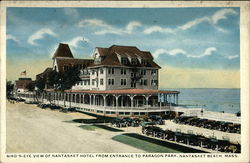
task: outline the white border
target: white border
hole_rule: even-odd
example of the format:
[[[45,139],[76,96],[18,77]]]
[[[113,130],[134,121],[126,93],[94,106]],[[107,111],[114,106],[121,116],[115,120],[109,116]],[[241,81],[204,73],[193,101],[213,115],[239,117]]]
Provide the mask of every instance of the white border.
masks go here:
[[[21,1],[13,2],[6,1],[1,3],[1,42],[0,46],[1,52],[1,66],[1,84],[0,86],[1,94],[1,155],[0,159],[4,162],[48,162],[74,162],[90,161],[93,162],[118,162],[116,161],[145,162],[202,162],[248,162],[249,158],[249,100],[250,102],[249,93],[249,64],[250,44],[249,40],[250,36],[250,20],[249,16],[250,10],[250,2],[246,1],[216,1],[218,2],[210,1],[191,1],[187,2],[183,1],[156,1],[152,2],[148,1],[41,1],[37,2],[33,1]],[[190,158],[176,158],[140,159],[142,158],[134,159],[110,159],[112,158],[97,160],[80,158],[44,159],[8,159],[5,157],[6,141],[6,120],[5,116],[6,112],[5,103],[5,99],[6,65],[6,7],[111,7],[122,8],[126,7],[130,8],[141,7],[153,7],[157,8],[170,7],[240,7],[240,49],[241,53],[240,66],[240,73],[241,79],[240,83],[241,89],[241,103],[242,127],[241,137],[242,147],[242,152],[238,158],[213,158],[209,159],[195,158],[194,159]]]

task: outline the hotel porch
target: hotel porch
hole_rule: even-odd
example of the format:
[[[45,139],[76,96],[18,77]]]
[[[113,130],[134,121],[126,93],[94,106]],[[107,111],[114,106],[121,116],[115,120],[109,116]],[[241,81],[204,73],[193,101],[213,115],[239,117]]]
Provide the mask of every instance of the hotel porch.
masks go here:
[[[178,96],[179,92],[175,91],[146,90],[140,89],[129,89],[125,90],[113,90],[101,91],[91,90],[85,91],[73,90],[69,90],[62,92],[48,91],[41,96],[39,100],[43,103],[50,103],[64,107],[76,107],[78,111],[87,112],[100,115],[107,116],[144,116],[150,113],[156,112],[159,113],[163,112],[170,111],[170,107],[178,105]]]

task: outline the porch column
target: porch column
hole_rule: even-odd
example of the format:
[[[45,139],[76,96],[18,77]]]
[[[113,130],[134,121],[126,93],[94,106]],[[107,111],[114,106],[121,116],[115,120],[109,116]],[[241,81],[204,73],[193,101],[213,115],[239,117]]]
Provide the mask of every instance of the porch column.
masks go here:
[[[103,103],[103,106],[106,107],[106,99],[107,95],[103,95],[103,101],[104,99]]]
[[[133,113],[132,110],[134,106],[133,107],[134,104],[133,99],[135,95],[129,95],[131,102],[131,110],[130,114],[132,117]]]
[[[177,106],[178,104],[178,93],[177,95]]]
[[[121,99],[121,107],[123,107],[123,100],[124,96],[122,94]]]
[[[118,100],[119,96],[115,95],[116,103],[116,113],[118,117]]]
[[[147,95],[145,95],[147,108],[148,110],[149,102],[149,96]]]
[[[89,94],[90,99],[90,103],[89,103],[91,107],[92,103],[92,96],[93,95]]]
[[[162,93],[159,93],[158,95],[158,99],[160,99],[160,101],[158,101],[160,105],[160,109],[161,111],[162,103]],[[159,96],[160,96],[160,97],[159,98]]]
[[[176,104],[176,97],[174,93],[174,104]]]
[[[93,100],[94,98],[93,103],[93,105],[96,105],[95,100],[95,95],[93,95]]]
[[[131,104],[131,108],[133,108],[133,103],[134,105],[133,100],[134,96],[130,95],[129,98],[130,96]]]
[[[103,103],[104,111],[103,113],[105,117],[106,111],[106,99],[107,95],[105,95],[107,94],[103,95],[103,101],[104,99]]]
[[[72,93],[69,93],[70,98],[69,102],[71,103],[73,101],[73,97]]]
[[[168,103],[168,94],[164,95],[166,96],[166,103]]]

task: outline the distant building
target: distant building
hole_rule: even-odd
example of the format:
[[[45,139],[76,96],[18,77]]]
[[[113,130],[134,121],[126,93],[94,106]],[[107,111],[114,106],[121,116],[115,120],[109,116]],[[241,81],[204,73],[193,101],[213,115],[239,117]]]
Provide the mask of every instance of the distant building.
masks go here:
[[[19,79],[15,81],[14,87],[14,91],[18,93],[23,93],[28,92],[28,88],[27,86],[31,83],[33,82],[31,78],[19,78]]]

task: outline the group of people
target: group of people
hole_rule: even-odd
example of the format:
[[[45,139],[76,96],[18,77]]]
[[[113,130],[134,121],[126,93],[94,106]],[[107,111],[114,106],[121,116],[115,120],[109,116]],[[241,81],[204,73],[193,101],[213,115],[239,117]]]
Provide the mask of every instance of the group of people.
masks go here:
[[[8,101],[10,104],[14,104],[20,102],[18,101],[13,100],[9,99],[8,99]]]

